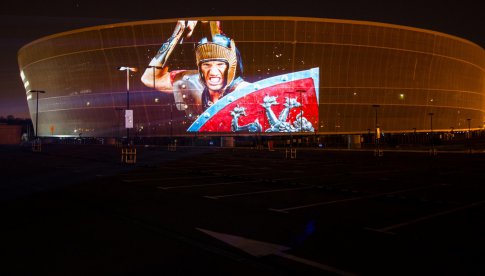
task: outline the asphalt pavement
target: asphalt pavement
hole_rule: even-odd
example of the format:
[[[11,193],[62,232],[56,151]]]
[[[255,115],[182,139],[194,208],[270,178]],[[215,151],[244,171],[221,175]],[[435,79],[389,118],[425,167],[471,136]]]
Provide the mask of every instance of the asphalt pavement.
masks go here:
[[[29,146],[0,146],[0,163],[2,178],[0,189],[2,262],[0,275],[485,275],[485,243],[483,222],[485,201],[484,171],[485,157],[484,153],[442,152],[432,156],[428,151],[384,151],[383,156],[375,156],[373,150],[296,149],[296,158],[291,158],[283,147],[272,151],[247,148],[187,147],[169,151],[167,147],[137,146],[137,162],[133,165],[120,163],[121,149],[111,145],[43,145],[41,152],[32,152]]]

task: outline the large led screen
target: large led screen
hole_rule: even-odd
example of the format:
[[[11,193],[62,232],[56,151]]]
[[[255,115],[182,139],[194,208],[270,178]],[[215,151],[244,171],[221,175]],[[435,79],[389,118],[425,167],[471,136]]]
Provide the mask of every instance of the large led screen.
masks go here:
[[[173,95],[173,102],[177,110],[185,112],[186,119],[190,122],[187,132],[315,132],[318,127],[318,95],[319,68],[310,68],[302,71],[290,72],[285,68],[291,68],[292,58],[288,59],[289,64],[278,71],[274,69],[270,76],[260,73],[260,80],[250,82],[244,78],[244,65],[241,53],[238,48],[237,38],[223,32],[223,24],[219,21],[189,21],[179,20],[175,26],[173,34],[166,39],[148,65],[141,78],[144,84],[161,92]],[[196,39],[192,49],[187,49],[183,52],[174,51],[185,39]],[[176,60],[185,59],[179,55],[192,56],[193,51],[193,64],[184,68],[184,64],[178,64]],[[277,58],[282,57],[284,53],[276,47],[273,53]]]
[[[212,17],[208,18],[150,20],[91,27],[52,35],[31,42],[20,49],[18,56],[21,79],[24,84],[31,117],[37,119],[39,136],[125,137],[123,136],[154,137],[211,135],[282,135],[295,133],[318,134],[368,134],[378,127],[387,133],[423,132],[431,130],[431,113],[433,131],[467,130],[469,122],[471,128],[483,127],[485,103],[485,51],[474,43],[454,36],[422,29],[372,22],[315,18],[271,17]],[[31,94],[30,90],[46,91],[41,94]]]

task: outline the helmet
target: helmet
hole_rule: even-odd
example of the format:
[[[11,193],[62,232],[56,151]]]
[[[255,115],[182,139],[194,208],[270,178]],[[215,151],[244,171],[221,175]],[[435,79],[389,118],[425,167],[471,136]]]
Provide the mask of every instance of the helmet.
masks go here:
[[[238,61],[237,51],[234,40],[231,39],[221,34],[217,34],[213,36],[213,40],[209,42],[207,38],[203,38],[199,43],[195,51],[197,64],[201,78],[201,79],[205,79],[201,71],[201,64],[204,62],[216,60],[223,61],[227,64],[227,70],[225,75],[226,81],[226,85],[222,88],[224,89],[234,80],[236,73],[236,69]]]

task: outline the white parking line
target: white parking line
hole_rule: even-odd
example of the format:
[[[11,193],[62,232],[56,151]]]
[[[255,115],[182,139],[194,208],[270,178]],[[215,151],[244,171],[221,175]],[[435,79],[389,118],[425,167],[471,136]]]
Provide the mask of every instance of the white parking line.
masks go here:
[[[258,180],[252,180],[250,181],[243,181],[225,182],[217,183],[203,184],[191,185],[173,186],[168,187],[158,186],[157,188],[165,190],[172,189],[181,189],[186,188],[199,187],[212,186],[221,185],[236,184],[243,183],[258,182]]]
[[[249,173],[239,174],[239,173],[235,175],[238,176],[243,176],[256,175],[260,175],[265,173],[263,172],[252,172],[254,173]]]
[[[484,201],[481,201],[473,203],[463,206],[433,214],[425,216],[412,220],[400,223],[385,227],[377,229],[367,228],[367,229],[376,231],[380,232],[389,233],[393,233],[388,231],[409,225],[423,221],[436,217],[449,214],[455,212],[474,207],[485,203],[485,199]]]
[[[241,196],[248,195],[258,194],[267,193],[278,192],[295,190],[299,190],[310,189],[314,187],[314,185],[310,185],[312,186],[309,186],[294,188],[280,189],[268,190],[253,192],[241,193],[224,195],[204,196],[204,197],[212,199],[217,199],[227,197]]]
[[[300,209],[307,208],[324,205],[328,205],[338,203],[347,202],[365,199],[379,197],[385,195],[400,193],[404,192],[413,191],[425,189],[437,186],[439,185],[429,185],[431,186],[420,187],[401,190],[390,192],[376,194],[365,196],[349,198],[345,199],[322,202],[292,207],[284,208],[276,209],[278,208],[270,208],[268,209],[272,211],[288,213],[288,211]]]
[[[287,177],[285,178],[281,178],[271,179],[269,180],[276,181],[282,181],[287,180],[300,179],[300,177]]]
[[[256,170],[264,170],[266,169],[256,168],[246,168],[238,170],[236,172],[237,175],[243,175],[238,173],[237,172],[249,171],[254,172]],[[212,169],[212,168],[207,171],[214,172],[228,172],[227,168],[216,169]],[[229,172],[233,172],[234,171],[229,171]],[[261,171],[260,173],[262,173]]]
[[[202,164],[191,164],[185,165],[190,167],[193,168],[208,168],[219,167],[220,165],[220,163],[214,162],[215,163],[210,163],[204,162],[203,166]]]
[[[222,176],[197,176],[199,177],[193,176],[184,176],[180,177],[173,177],[168,178],[166,177],[156,178],[152,178],[132,179],[123,179],[122,182],[130,183],[137,182],[145,182],[160,181],[175,180],[188,179],[192,179],[197,180],[195,179],[210,178],[219,178]]]

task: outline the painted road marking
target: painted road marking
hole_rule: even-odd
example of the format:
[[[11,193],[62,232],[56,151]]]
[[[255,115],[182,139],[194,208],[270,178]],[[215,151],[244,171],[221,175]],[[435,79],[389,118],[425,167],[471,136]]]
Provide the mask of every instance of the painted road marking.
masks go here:
[[[217,183],[203,184],[191,185],[173,186],[168,187],[158,186],[157,188],[165,190],[172,189],[180,189],[187,188],[198,187],[213,186],[220,185],[237,184],[242,183],[259,182],[259,180],[252,180],[250,181],[242,181],[224,182]]]
[[[393,233],[389,231],[392,230],[407,226],[413,224],[418,223],[422,221],[428,220],[439,216],[445,215],[459,211],[477,206],[478,206],[485,203],[485,199],[484,201],[481,201],[473,203],[463,206],[448,210],[425,216],[412,220],[377,229],[367,228],[366,229],[374,231],[386,233],[393,234]]]
[[[335,204],[339,203],[355,201],[359,200],[372,198],[379,197],[386,195],[394,194],[411,191],[426,189],[433,187],[440,186],[438,185],[432,185],[428,186],[401,190],[391,192],[381,193],[366,196],[356,197],[338,200],[320,202],[304,205],[285,208],[269,208],[269,210],[279,212],[288,213],[288,211],[314,207],[319,206]]]
[[[240,193],[234,194],[220,195],[208,196],[204,196],[204,197],[212,199],[216,199],[228,197],[243,196],[248,195],[259,194],[277,192],[287,191],[296,190],[301,190],[314,188],[314,184],[310,186],[300,187],[296,188],[276,189],[270,190],[266,190],[254,192]]]
[[[180,177],[172,177],[168,178],[166,177],[152,178],[132,179],[123,179],[122,182],[130,183],[137,182],[145,182],[160,181],[188,179],[192,179],[197,180],[195,179],[212,178],[219,178],[222,176],[182,176]]]
[[[263,172],[255,172],[251,173],[246,173],[241,174],[239,173],[234,175],[237,176],[245,176],[256,175],[260,175],[265,173]]]
[[[326,271],[340,275],[353,276],[355,274],[338,268],[306,259],[283,252],[292,249],[287,246],[271,243],[261,241],[224,233],[216,232],[199,228],[196,229],[212,237],[235,247],[255,257],[262,257],[270,255],[274,255],[307,265]]]

